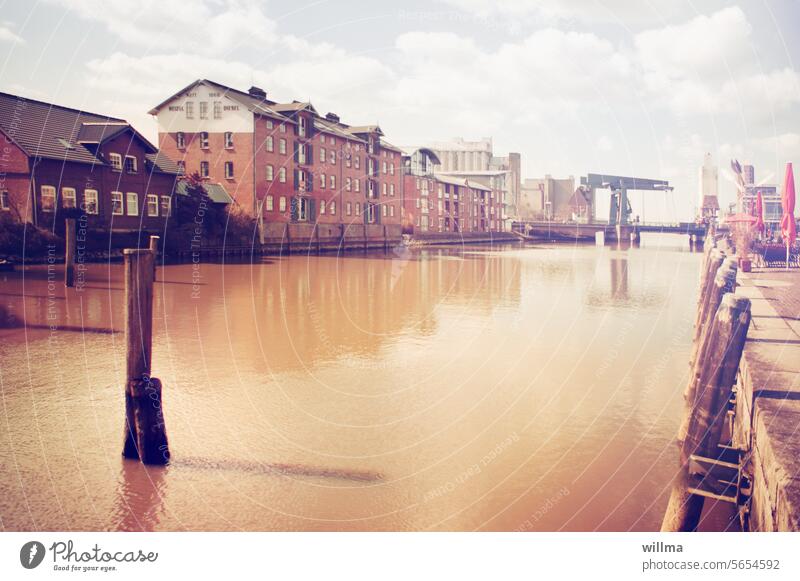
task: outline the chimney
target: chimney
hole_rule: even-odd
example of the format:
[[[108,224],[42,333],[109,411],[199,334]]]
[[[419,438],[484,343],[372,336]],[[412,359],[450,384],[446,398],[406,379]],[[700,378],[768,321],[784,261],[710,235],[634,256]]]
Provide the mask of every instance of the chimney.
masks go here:
[[[266,100],[267,96],[266,91],[259,87],[255,86],[251,86],[248,92],[251,96],[262,99],[262,100]]]
[[[340,119],[338,115],[332,112],[328,112],[325,117],[328,121],[335,123],[339,123]]]

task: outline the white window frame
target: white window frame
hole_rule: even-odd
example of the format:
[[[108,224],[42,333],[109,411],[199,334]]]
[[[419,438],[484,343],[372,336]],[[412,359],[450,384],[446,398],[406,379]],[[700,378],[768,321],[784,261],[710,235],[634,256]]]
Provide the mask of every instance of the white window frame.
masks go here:
[[[194,117],[194,103],[191,101],[187,101],[185,104],[185,108],[186,118],[189,119],[193,119]]]
[[[158,195],[152,194],[147,194],[146,199],[147,213],[148,217],[158,217],[159,213],[159,199]],[[152,210],[154,206],[155,210],[153,212]]]
[[[279,211],[285,213],[287,205],[286,200],[286,196],[280,196],[279,201]]]
[[[200,148],[203,149],[208,149],[209,147],[209,133],[205,131],[201,132],[199,136],[200,140]]]
[[[320,203],[320,215],[324,215],[326,212],[326,202],[325,200],[321,200]]]
[[[274,181],[274,167],[271,163],[266,166],[266,181]]]
[[[67,187],[62,187],[61,194],[61,204],[62,208],[77,208],[77,192],[75,188]],[[70,205],[67,205],[68,198],[70,201]]]
[[[222,117],[222,102],[220,101],[214,101],[213,106],[213,113],[214,119],[221,119]]]
[[[204,160],[200,162],[200,172],[199,170],[200,177],[206,178],[209,177],[210,170],[209,163],[208,161]]]
[[[185,149],[185,133],[181,131],[180,131],[176,133],[176,147],[179,149]]]
[[[269,211],[273,211],[274,209],[274,199],[272,195],[271,194],[266,196],[265,200],[266,210]]]
[[[352,178],[348,176],[347,175],[345,183],[345,188],[347,192],[352,191]]]
[[[51,212],[55,212],[56,208],[57,196],[57,192],[54,186],[43,185],[41,188],[41,211],[50,213]],[[45,204],[45,198],[48,198],[52,200],[50,204],[48,205]]]
[[[111,167],[112,171],[121,172],[123,169],[122,155],[117,153],[109,153],[109,163]]]
[[[224,147],[227,149],[234,149],[233,132],[225,132],[224,135]]]
[[[322,173],[320,173],[320,187],[321,189],[325,189],[326,185],[326,174]]]
[[[126,155],[124,161],[125,172],[129,174],[134,174],[138,173],[138,159],[134,156]],[[129,168],[129,162],[133,162],[130,165],[131,167]]]
[[[124,215],[124,196],[123,192],[119,191],[111,191],[111,207],[113,216],[119,216]]]
[[[169,217],[171,214],[171,197],[163,194],[160,198],[160,210],[162,217]]]
[[[337,189],[336,188],[336,176],[332,173],[329,177],[329,188],[333,190]]]
[[[224,167],[225,179],[234,179],[234,165],[232,161],[227,161],[224,163]]]
[[[279,170],[279,182],[282,183],[286,183],[287,177],[286,167],[280,167]]]
[[[208,102],[204,101],[200,101],[199,104],[199,118],[202,119],[208,119]]]
[[[283,155],[286,155],[287,151],[287,142],[285,138],[280,138],[279,141],[279,153]]]
[[[319,158],[320,163],[325,163],[326,161],[326,151],[324,147],[320,147],[320,151]]]
[[[331,215],[335,215],[336,213],[336,204],[335,200],[333,200],[329,202],[329,214]]]
[[[85,189],[83,199],[83,210],[86,214],[97,215],[99,212],[99,192],[95,189]]]
[[[274,141],[272,136],[267,136],[265,143],[266,150],[269,152],[274,152]]]
[[[126,192],[125,200],[126,204],[126,216],[139,216],[138,199],[138,193],[134,192]]]

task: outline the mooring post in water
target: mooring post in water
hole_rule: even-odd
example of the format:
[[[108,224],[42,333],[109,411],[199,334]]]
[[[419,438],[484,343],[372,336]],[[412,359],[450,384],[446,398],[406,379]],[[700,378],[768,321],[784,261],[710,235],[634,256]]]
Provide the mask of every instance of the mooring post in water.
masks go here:
[[[76,249],[76,223],[74,218],[66,218],[65,223],[65,287],[74,287],[74,268]]]
[[[156,276],[156,269],[158,257],[160,237],[156,235],[151,235],[149,241],[149,248],[153,255],[153,279],[155,282]]]
[[[690,474],[690,457],[694,455],[706,458],[717,458],[720,452],[718,448],[725,408],[734,384],[750,321],[750,303],[749,299],[729,293],[723,297],[711,327],[706,351],[698,362],[699,380],[691,404],[685,432],[680,443],[680,471],[675,481],[662,525],[661,532],[692,531],[697,529],[702,512],[704,497],[690,491],[702,487],[705,476]]]
[[[139,459],[146,464],[166,464],[170,457],[163,414],[161,395],[162,387],[159,379],[151,377],[152,343],[154,253],[149,249],[125,249],[124,253],[126,374],[125,387],[126,416],[123,455],[127,458]]]

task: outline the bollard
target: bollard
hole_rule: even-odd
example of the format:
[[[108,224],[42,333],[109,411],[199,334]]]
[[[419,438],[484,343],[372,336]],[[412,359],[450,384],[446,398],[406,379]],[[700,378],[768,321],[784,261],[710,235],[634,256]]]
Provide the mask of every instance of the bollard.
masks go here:
[[[698,386],[690,405],[690,412],[686,420],[686,429],[680,445],[680,469],[675,481],[661,528],[661,532],[693,531],[698,527],[705,497],[691,493],[689,489],[701,485],[701,480],[689,473],[689,460],[692,454],[708,458],[718,458],[718,447],[725,407],[734,383],[750,322],[750,303],[749,299],[729,293],[724,296],[713,322],[708,341],[708,347],[703,359],[698,361],[699,373]]]
[[[74,217],[65,219],[65,287],[74,287],[74,268],[76,249],[76,225]]]
[[[123,454],[126,458],[139,459],[146,464],[167,464],[170,457],[163,415],[161,396],[162,387],[160,380],[151,377],[153,304],[153,269],[154,255],[150,249],[124,249],[126,370],[125,391],[126,415]]]

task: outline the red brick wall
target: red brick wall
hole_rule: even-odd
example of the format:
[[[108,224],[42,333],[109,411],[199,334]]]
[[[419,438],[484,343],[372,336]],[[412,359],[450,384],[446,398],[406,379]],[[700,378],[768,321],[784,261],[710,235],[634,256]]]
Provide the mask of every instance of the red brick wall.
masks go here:
[[[290,221],[291,198],[295,195],[293,175],[294,167],[293,154],[295,145],[293,125],[287,123],[285,132],[280,132],[280,122],[272,119],[273,127],[269,128],[267,122],[269,118],[256,115],[254,132],[255,140],[255,188],[257,199],[263,203],[262,211],[265,222],[286,222]],[[286,169],[286,183],[280,183],[279,176],[281,166]],[[267,165],[273,166],[273,181],[267,181]],[[286,154],[281,154],[279,144],[281,139],[286,139]],[[281,196],[286,198],[286,210],[281,213],[279,209]],[[267,150],[267,139],[270,135],[272,137],[273,145],[273,152]],[[266,202],[267,195],[272,197],[272,210],[268,209]]]
[[[31,221],[29,190],[30,182],[28,156],[7,137],[4,133],[0,131],[0,191],[8,192],[9,212],[21,221]]]

